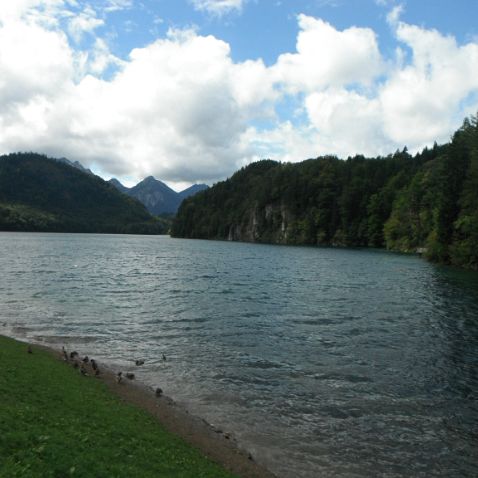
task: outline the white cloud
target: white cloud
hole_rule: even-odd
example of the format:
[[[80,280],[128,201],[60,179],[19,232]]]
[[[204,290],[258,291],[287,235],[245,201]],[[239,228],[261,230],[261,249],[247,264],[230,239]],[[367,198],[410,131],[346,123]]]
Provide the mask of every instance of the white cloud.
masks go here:
[[[407,145],[411,151],[419,150],[435,141],[446,142],[453,131],[458,127],[465,116],[478,109],[476,98],[478,91],[478,44],[458,46],[453,38],[443,36],[435,31],[430,31],[401,23],[397,31],[397,37],[413,51],[411,64],[403,64],[401,60],[388,74],[388,78],[367,96],[350,89],[333,87],[306,94],[305,104],[310,126],[308,134],[318,154],[334,153],[342,157],[359,153],[369,155],[386,154]]]
[[[319,137],[315,128],[309,125],[295,126],[289,120],[278,123],[274,129],[261,131],[251,127],[244,133],[242,139],[245,144],[252,146],[253,157],[244,157],[241,166],[245,165],[252,160],[257,160],[266,158],[290,162],[297,162],[306,159],[316,157],[321,153],[322,147]]]
[[[465,115],[478,109],[478,43],[458,44],[454,38],[401,22],[398,15],[392,26],[398,45],[396,58],[392,60],[381,57],[376,34],[368,28],[349,28],[341,31],[321,20],[300,14],[296,52],[281,54],[276,63],[268,67],[260,60],[233,62],[229,44],[212,36],[202,36],[195,30],[170,30],[167,36],[141,48],[134,49],[127,58],[120,59],[112,54],[105,39],[97,36],[98,18],[93,11],[82,10],[86,17],[77,34],[91,33],[93,40],[88,50],[82,50],[59,26],[72,19],[67,3],[59,0],[20,0],[1,4],[0,15],[0,153],[31,149],[80,161],[86,166],[96,165],[103,173],[139,179],[150,174],[169,181],[214,181],[230,174],[238,167],[260,157],[297,161],[323,154],[352,155],[359,152],[370,155],[386,154],[406,145],[413,150],[436,141],[446,141]],[[278,103],[303,112],[298,118],[280,116],[276,111]],[[113,0],[108,3],[109,8],[127,8],[129,2]],[[265,120],[269,128],[259,128],[259,120]]]
[[[133,0],[108,0],[104,9],[106,13],[123,10],[132,8],[133,6]]]
[[[87,6],[82,12],[76,15],[71,18],[68,24],[68,30],[73,39],[78,43],[80,42],[84,34],[93,32],[97,28],[105,24],[102,19],[97,18],[96,13],[91,7]]]
[[[299,124],[294,124],[290,121],[279,122],[273,130],[261,131],[251,128],[247,133],[247,139],[254,147],[257,160],[261,157],[269,157],[283,161],[294,162],[323,155],[334,155],[344,158],[360,153],[366,155],[388,154],[392,151],[390,141],[385,135],[381,123],[381,105],[377,99],[370,99],[355,92],[351,92],[343,88],[332,88],[307,95],[305,99],[305,110],[308,120]]]
[[[0,112],[19,102],[24,102],[38,95],[53,97],[68,83],[72,75],[72,53],[68,45],[67,38],[62,32],[48,31],[39,26],[13,21],[0,28]]]
[[[470,43],[459,47],[454,38],[445,36],[434,30],[429,30],[399,22],[396,30],[397,38],[413,51],[411,64],[398,68],[392,72],[380,91],[379,98],[382,105],[384,127],[388,137],[393,141],[407,144],[413,148],[419,148],[435,140],[446,141],[451,132],[458,126],[456,121],[462,121],[464,114],[463,109],[469,96],[478,93],[478,44]],[[475,100],[474,108],[478,108]]]
[[[29,10],[35,7],[42,6],[46,3],[42,0],[17,0],[13,1],[5,1],[0,3],[0,21],[5,22],[15,20],[17,20]],[[49,2],[49,3],[58,4],[63,4],[62,0],[58,1]]]
[[[320,140],[318,154],[334,154],[340,157],[345,157],[359,153],[366,155],[374,155],[388,153],[389,142],[382,131],[381,122],[381,106],[379,100],[375,98],[371,99],[352,91],[331,88],[325,91],[311,94],[305,100],[307,112],[311,124],[316,130],[315,134]]]
[[[393,7],[387,15],[387,21],[392,27],[396,26],[400,18],[400,17],[403,13],[404,9],[403,5],[398,5],[394,7]]]
[[[337,86],[355,83],[369,83],[382,71],[382,62],[377,43],[376,35],[371,29],[351,27],[343,31],[339,31],[325,21],[304,15],[299,15],[298,19],[300,30],[297,40],[297,53],[289,53],[281,55],[273,69],[276,79],[292,92],[311,91],[331,86]]]
[[[47,28],[57,27],[59,18],[73,15],[66,7],[75,0],[11,0],[0,2],[0,22],[7,26],[10,22],[22,20],[30,24],[42,25]]]
[[[283,69],[281,79],[289,90],[304,95],[304,104],[308,121],[306,126],[296,126],[294,134],[283,124],[278,126],[280,146],[278,157],[289,160],[289,155],[284,146],[294,149],[292,143],[300,145],[302,149],[312,151],[306,156],[332,153],[344,157],[355,154],[384,155],[407,145],[411,151],[419,150],[435,141],[446,142],[465,116],[478,110],[478,42],[459,46],[453,37],[445,36],[434,30],[429,30],[398,21],[401,10],[398,6],[391,19],[399,45],[394,63],[382,70],[386,78],[377,80],[373,74],[361,81],[369,81],[369,88],[365,83],[357,88],[352,80],[359,83],[361,79],[351,68],[346,75],[336,73],[341,71],[340,61],[355,55],[354,46],[338,47],[337,52],[329,64],[327,53],[313,54],[306,54],[307,48],[298,42],[297,54],[281,56],[275,68]],[[299,38],[312,27],[313,35],[339,37],[346,32],[339,32],[323,22],[312,20],[307,28],[303,23]],[[370,72],[378,71],[384,60],[379,59],[366,68]],[[275,137],[272,132],[267,132],[265,136],[268,140]],[[289,142],[281,142],[280,135],[289,138]],[[411,52],[411,58],[408,62],[405,49]],[[312,45],[320,43],[307,39],[306,43]],[[336,38],[334,45],[340,44],[341,39]],[[319,58],[327,60],[320,65]],[[330,66],[335,61],[339,66]]]
[[[140,178],[150,174],[172,181],[203,179],[212,180],[228,174],[242,158],[249,157],[251,153],[241,139],[251,115],[273,96],[267,87],[266,66],[260,61],[235,64],[231,61],[229,45],[211,36],[203,37],[192,31],[170,31],[168,38],[161,39],[143,48],[132,50],[129,60],[120,66],[120,70],[109,82],[90,75],[85,76],[76,84],[72,81],[74,58],[67,46],[65,36],[58,32],[38,30],[53,42],[44,49],[46,55],[63,47],[70,56],[61,55],[61,50],[49,57],[62,62],[53,68],[46,62],[46,67],[58,73],[64,70],[58,79],[49,77],[52,86],[33,92],[33,86],[29,85],[19,90],[31,92],[30,96],[11,103],[16,115],[12,127],[0,133],[0,147],[2,151],[32,149],[80,160],[87,165],[96,162],[108,173],[133,176]],[[12,55],[26,62],[34,61],[29,54],[31,45],[26,44],[21,52],[15,45],[18,37],[13,37],[9,46]],[[18,69],[28,77],[29,66],[21,62]],[[30,33],[18,31],[18,35],[35,40]],[[44,66],[43,58],[38,58],[39,68]],[[90,72],[96,68],[94,62],[89,65]],[[8,35],[8,31],[0,28],[0,34]],[[104,68],[100,61],[98,72]],[[88,58],[83,57],[83,66],[87,62]],[[108,59],[108,48],[104,47]]]
[[[216,15],[220,16],[235,10],[239,12],[242,8],[246,0],[190,0],[193,5],[195,9],[207,12]]]
[[[91,73],[97,76],[101,76],[110,66],[117,67],[122,67],[126,63],[111,53],[110,49],[106,41],[101,38],[96,38],[93,47],[86,55],[86,60],[85,67],[83,70],[84,73]]]

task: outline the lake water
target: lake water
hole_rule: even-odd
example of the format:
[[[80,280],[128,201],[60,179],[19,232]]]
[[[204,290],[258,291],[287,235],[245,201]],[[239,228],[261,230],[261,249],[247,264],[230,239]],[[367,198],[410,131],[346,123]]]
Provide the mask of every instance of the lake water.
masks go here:
[[[281,477],[411,477],[478,477],[478,275],[430,264],[416,257],[373,251],[288,247],[136,236],[0,233],[0,323],[0,332],[79,351],[127,370],[135,358],[145,358],[145,366],[136,369],[137,377],[153,386],[160,385],[165,393],[221,429],[233,432],[239,443]]]

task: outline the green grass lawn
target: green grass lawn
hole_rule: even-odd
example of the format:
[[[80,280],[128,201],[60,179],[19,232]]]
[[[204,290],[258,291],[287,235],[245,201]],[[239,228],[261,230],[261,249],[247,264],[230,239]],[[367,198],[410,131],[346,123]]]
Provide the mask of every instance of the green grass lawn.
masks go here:
[[[102,382],[90,377],[84,377],[65,363],[54,358],[47,352],[34,348],[32,355],[27,353],[27,345],[0,336],[0,477],[70,477],[146,477],[233,477],[179,438],[169,433],[153,418],[143,411],[122,402],[110,393]]]

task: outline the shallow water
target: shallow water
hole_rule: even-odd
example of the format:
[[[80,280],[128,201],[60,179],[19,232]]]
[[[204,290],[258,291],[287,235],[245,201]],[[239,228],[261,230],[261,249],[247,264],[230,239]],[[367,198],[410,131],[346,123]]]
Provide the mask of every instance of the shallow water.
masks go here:
[[[163,390],[192,411],[225,431],[232,431],[239,443],[281,477],[450,476],[470,477],[478,475],[478,275],[429,264],[416,257],[373,251],[288,247],[136,236],[0,233],[0,323],[0,332],[79,351],[135,372],[140,379]],[[140,357],[147,362],[137,369],[132,361]]]

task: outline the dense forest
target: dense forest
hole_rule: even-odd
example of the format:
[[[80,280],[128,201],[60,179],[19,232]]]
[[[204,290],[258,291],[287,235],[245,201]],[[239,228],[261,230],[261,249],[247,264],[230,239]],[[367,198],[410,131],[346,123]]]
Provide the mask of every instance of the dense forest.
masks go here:
[[[230,178],[184,201],[173,224],[172,235],[178,237],[218,239],[287,244],[384,247],[391,250],[407,252],[421,252],[432,261],[454,264],[478,270],[478,117],[466,119],[448,144],[427,148],[412,157],[405,149],[387,157],[369,158],[358,156],[344,160],[333,157],[322,157],[293,164],[265,160],[254,163],[238,171]]]
[[[162,221],[150,215],[140,202],[121,193],[115,187],[96,176],[82,171],[65,163],[34,153],[18,153],[0,157],[0,231],[82,232],[115,233],[156,234],[164,233],[165,227]]]

